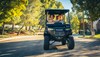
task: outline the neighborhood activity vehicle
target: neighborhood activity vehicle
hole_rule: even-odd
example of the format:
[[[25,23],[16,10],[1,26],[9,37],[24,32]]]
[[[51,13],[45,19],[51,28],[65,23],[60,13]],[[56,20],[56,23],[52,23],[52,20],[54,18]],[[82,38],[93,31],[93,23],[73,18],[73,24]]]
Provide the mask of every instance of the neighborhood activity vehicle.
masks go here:
[[[51,44],[50,41],[55,41],[53,43],[56,42],[57,41],[62,43],[62,45],[68,44],[67,45],[69,50],[70,49],[74,49],[74,44],[75,46],[74,41],[74,39],[73,39],[71,27],[70,23],[69,14],[69,10],[67,9],[47,9],[45,10],[46,18],[45,26],[44,37],[44,50],[49,50],[49,47],[52,43]]]

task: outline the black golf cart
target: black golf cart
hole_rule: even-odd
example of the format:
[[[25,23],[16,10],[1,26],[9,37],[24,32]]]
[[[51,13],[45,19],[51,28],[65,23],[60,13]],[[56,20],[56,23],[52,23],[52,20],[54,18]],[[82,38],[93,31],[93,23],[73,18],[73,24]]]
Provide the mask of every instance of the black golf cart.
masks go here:
[[[64,45],[67,44],[68,48],[69,50],[70,48],[70,50],[74,48],[74,40],[72,34],[71,25],[70,24],[70,20],[68,19],[69,15],[69,10],[65,9],[47,9],[45,10],[46,18],[45,26],[44,37],[44,50],[49,50],[49,46],[55,42],[56,41],[61,42],[63,46]],[[53,19],[50,19],[50,18],[52,14]],[[50,41],[55,41],[52,43],[50,43]],[[61,20],[58,20],[58,19],[59,15],[60,17],[59,19]],[[68,17],[66,17],[66,13],[65,15],[66,12]],[[51,24],[49,21],[51,21],[52,20]],[[62,19],[60,19],[61,17]]]

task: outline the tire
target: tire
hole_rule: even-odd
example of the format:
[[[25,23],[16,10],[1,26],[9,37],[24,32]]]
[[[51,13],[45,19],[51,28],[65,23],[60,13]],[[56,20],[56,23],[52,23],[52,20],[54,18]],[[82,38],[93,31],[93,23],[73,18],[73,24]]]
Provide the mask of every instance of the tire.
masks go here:
[[[66,43],[66,39],[63,39],[62,41],[62,45],[65,45]]]
[[[73,37],[69,37],[67,40],[68,44],[68,49],[70,50],[74,49],[75,44],[74,41]]]
[[[44,50],[49,50],[49,38],[50,37],[46,36],[44,38]]]

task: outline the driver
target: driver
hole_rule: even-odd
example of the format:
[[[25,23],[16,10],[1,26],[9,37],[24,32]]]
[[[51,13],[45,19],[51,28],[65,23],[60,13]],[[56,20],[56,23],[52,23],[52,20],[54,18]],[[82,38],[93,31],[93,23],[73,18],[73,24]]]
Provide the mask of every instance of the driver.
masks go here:
[[[48,23],[52,23],[53,25],[54,21],[54,15],[50,15],[48,21]]]

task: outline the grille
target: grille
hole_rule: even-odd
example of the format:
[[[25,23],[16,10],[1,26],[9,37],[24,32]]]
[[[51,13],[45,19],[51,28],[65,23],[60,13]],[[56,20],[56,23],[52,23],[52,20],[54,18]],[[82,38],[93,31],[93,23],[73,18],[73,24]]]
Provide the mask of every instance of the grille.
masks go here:
[[[60,31],[55,31],[55,36],[64,36],[66,34],[64,32]]]

